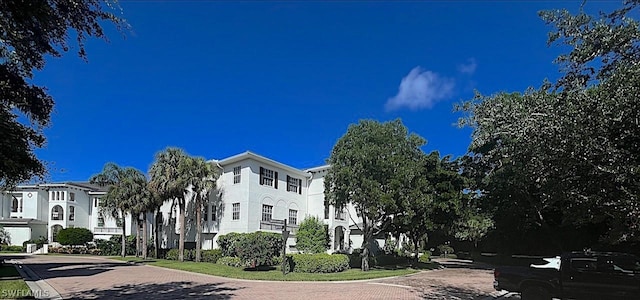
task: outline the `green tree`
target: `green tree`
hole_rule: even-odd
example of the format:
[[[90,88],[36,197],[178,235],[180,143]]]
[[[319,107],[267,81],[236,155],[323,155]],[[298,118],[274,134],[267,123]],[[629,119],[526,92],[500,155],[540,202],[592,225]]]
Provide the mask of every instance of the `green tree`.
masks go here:
[[[196,254],[195,261],[199,263],[201,259],[202,227],[202,212],[210,197],[211,192],[216,189],[216,181],[219,176],[218,167],[201,157],[188,157],[182,166],[183,168],[182,172],[187,175],[187,182],[190,186],[190,193],[194,206],[196,222]]]
[[[45,164],[36,157],[33,149],[42,147],[46,141],[43,130],[49,123],[54,101],[45,88],[31,83],[34,70],[43,70],[46,64],[45,56],[60,57],[69,50],[68,41],[71,35],[75,33],[76,40],[79,46],[79,57],[86,59],[84,43],[88,36],[106,39],[102,27],[102,21],[109,21],[119,27],[126,23],[113,12],[118,10],[116,4],[110,1],[89,0],[85,1],[57,0],[23,1],[0,1],[0,73],[0,148],[0,186],[8,187],[35,177],[43,177],[46,173]],[[21,123],[21,118],[27,121]]]
[[[304,219],[299,226],[298,230],[296,233],[296,248],[305,253],[324,253],[329,248],[327,228],[325,226],[322,220],[316,216],[309,216]]]
[[[474,179],[474,189],[481,197],[484,211],[492,214],[498,231],[516,239],[523,236],[523,232],[538,232],[550,241],[556,250],[591,246],[596,242],[613,243],[638,240],[640,236],[638,196],[640,192],[640,154],[637,150],[640,145],[640,127],[637,118],[640,112],[640,32],[638,22],[628,17],[637,12],[640,1],[625,1],[621,9],[594,17],[581,11],[574,16],[565,10],[541,12],[542,19],[556,28],[549,36],[549,44],[559,43],[570,48],[570,52],[557,58],[564,74],[556,84],[546,82],[538,89],[531,88],[523,93],[500,93],[489,96],[479,94],[472,100],[462,104],[459,108],[468,114],[461,119],[461,124],[471,126],[473,131],[469,154],[465,159],[464,172]],[[578,230],[586,235],[576,240]]]
[[[413,178],[409,192],[401,196],[401,212],[396,215],[393,220],[393,230],[396,235],[404,234],[412,241],[415,259],[418,259],[420,241],[428,239],[428,234],[436,230],[448,231],[453,225],[454,221],[460,217],[460,212],[466,197],[463,191],[466,186],[465,178],[458,171],[458,164],[447,156],[441,159],[438,152],[434,151],[428,155],[422,155],[420,159],[414,163],[419,167],[416,174]]]
[[[160,209],[160,207],[163,203],[163,201],[152,193],[149,188],[148,182],[145,180],[144,186],[140,181],[141,186],[139,187],[141,194],[139,201],[132,208],[132,215],[136,217],[138,221],[142,223],[142,231],[141,242],[136,242],[136,247],[141,244],[142,256],[145,260],[147,258],[148,250],[148,233],[147,214],[151,212],[155,212]],[[138,240],[138,234],[136,234]],[[136,251],[137,254],[139,251]]]
[[[349,126],[347,133],[338,140],[332,151],[328,162],[331,166],[325,179],[325,193],[328,204],[334,205],[338,208],[343,208],[350,203],[354,206],[359,216],[362,220],[362,225],[358,224],[364,235],[362,259],[362,271],[369,270],[370,245],[376,235],[388,229],[394,216],[403,210],[398,203],[404,194],[410,192],[412,179],[417,173],[417,163],[423,153],[420,148],[427,141],[415,134],[409,134],[407,128],[398,120],[382,123],[369,120],[362,120],[356,125]]]
[[[76,227],[74,228],[67,228],[61,229],[57,236],[58,242],[63,245],[84,245],[89,242],[93,241],[93,234],[90,230],[85,228]]]
[[[2,226],[0,224],[0,245],[10,245],[11,243],[11,237],[10,233],[6,231],[6,229]]]
[[[476,251],[478,250],[478,244],[481,239],[485,237],[494,225],[493,220],[489,216],[477,213],[469,213],[465,217],[457,221],[454,231],[455,237],[461,240],[469,241],[473,243]]]
[[[170,147],[156,154],[155,160],[149,170],[150,179],[149,186],[153,193],[162,199],[173,201],[178,205],[179,211],[178,221],[180,224],[179,233],[180,231],[179,242],[179,261],[184,261],[185,216],[186,204],[185,198],[189,185],[187,175],[185,172],[185,167],[188,157],[182,149]]]
[[[104,167],[101,173],[95,175],[90,178],[90,182],[94,184],[107,185],[109,186],[107,193],[102,197],[101,202],[100,213],[109,215],[117,220],[121,220],[120,223],[122,230],[122,236],[121,255],[126,257],[126,214],[134,214],[134,210],[137,204],[144,201],[148,194],[146,190],[147,181],[145,175],[140,171],[131,167],[127,167],[123,168],[113,163],[107,163]]]

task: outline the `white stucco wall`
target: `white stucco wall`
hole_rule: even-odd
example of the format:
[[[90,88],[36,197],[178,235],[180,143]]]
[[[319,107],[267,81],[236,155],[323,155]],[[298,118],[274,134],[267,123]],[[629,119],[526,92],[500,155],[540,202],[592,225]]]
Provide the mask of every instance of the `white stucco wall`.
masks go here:
[[[5,231],[10,234],[11,241],[11,245],[18,245],[22,246],[23,242],[31,239],[31,228],[27,227],[4,227]]]

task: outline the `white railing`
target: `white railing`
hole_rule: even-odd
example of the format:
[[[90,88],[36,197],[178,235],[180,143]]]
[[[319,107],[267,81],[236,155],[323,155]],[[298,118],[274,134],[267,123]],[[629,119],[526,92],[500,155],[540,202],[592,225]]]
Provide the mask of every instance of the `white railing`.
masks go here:
[[[260,229],[263,230],[278,231],[282,231],[284,226],[284,222],[281,220],[272,220],[270,221],[260,221]],[[298,227],[297,225],[293,225],[287,224],[287,230],[291,232],[291,234],[295,234],[297,231]]]
[[[94,234],[122,234],[122,228],[114,227],[94,227]]]

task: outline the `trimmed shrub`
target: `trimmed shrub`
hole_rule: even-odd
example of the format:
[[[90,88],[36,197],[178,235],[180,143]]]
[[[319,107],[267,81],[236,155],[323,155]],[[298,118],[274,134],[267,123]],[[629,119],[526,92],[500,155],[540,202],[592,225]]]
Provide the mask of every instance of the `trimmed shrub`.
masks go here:
[[[201,261],[203,262],[216,263],[222,256],[222,251],[219,249],[214,249],[212,250],[203,250],[201,253]]]
[[[244,267],[244,265],[239,257],[233,257],[225,256],[220,258],[219,258],[216,263],[217,264],[229,266],[234,267]]]
[[[281,234],[257,231],[252,233],[243,234],[241,238],[234,244],[237,255],[245,265],[255,268],[261,266],[267,266],[272,265],[272,258],[280,253],[282,248],[283,242]]]
[[[89,242],[93,240],[93,233],[89,229],[77,227],[71,228],[65,228],[60,230],[57,236],[58,242],[63,245],[84,245]]]
[[[1,251],[8,252],[23,252],[23,248],[22,246],[14,245],[2,245],[0,249]]]
[[[227,234],[219,236],[217,242],[222,252],[222,256],[237,256],[235,244],[241,239],[242,239],[244,234],[232,232],[232,233]]]
[[[170,260],[178,260],[179,258],[179,250],[177,249],[170,249],[167,253],[165,259]],[[185,251],[186,253],[186,250]]]
[[[440,251],[440,256],[445,257],[452,257],[454,252],[454,248],[449,245],[445,244],[444,244],[437,246],[439,253]]]
[[[422,263],[429,263],[431,260],[431,252],[427,251],[426,252],[419,256],[419,257],[418,261]]]
[[[322,253],[318,254],[296,254],[292,255],[293,261],[293,272],[312,273],[331,273],[340,272],[349,269],[349,256],[342,254],[331,254]]]
[[[348,255],[349,259],[349,264],[350,268],[360,269],[362,266],[362,250],[361,248],[357,248],[352,251],[352,253]],[[376,259],[371,254],[369,257],[369,266],[371,267],[375,267],[376,265]]]
[[[303,220],[296,234],[296,248],[305,253],[324,253],[329,247],[329,242],[330,240],[327,229],[322,220],[315,216],[310,216]]]
[[[380,254],[374,257],[373,257],[375,264],[375,266],[385,266],[402,265],[407,263],[408,261],[408,257],[404,256],[399,256],[392,254]]]

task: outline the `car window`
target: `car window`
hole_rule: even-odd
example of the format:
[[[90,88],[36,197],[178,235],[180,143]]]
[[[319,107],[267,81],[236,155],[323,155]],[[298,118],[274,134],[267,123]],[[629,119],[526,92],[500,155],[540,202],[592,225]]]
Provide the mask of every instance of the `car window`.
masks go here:
[[[626,273],[631,273],[640,271],[640,261],[636,258],[632,256],[621,256],[619,257],[615,257],[612,259],[612,263],[614,271]]]
[[[598,263],[596,258],[572,258],[570,261],[570,265],[571,269],[578,271],[596,271],[597,269]]]

